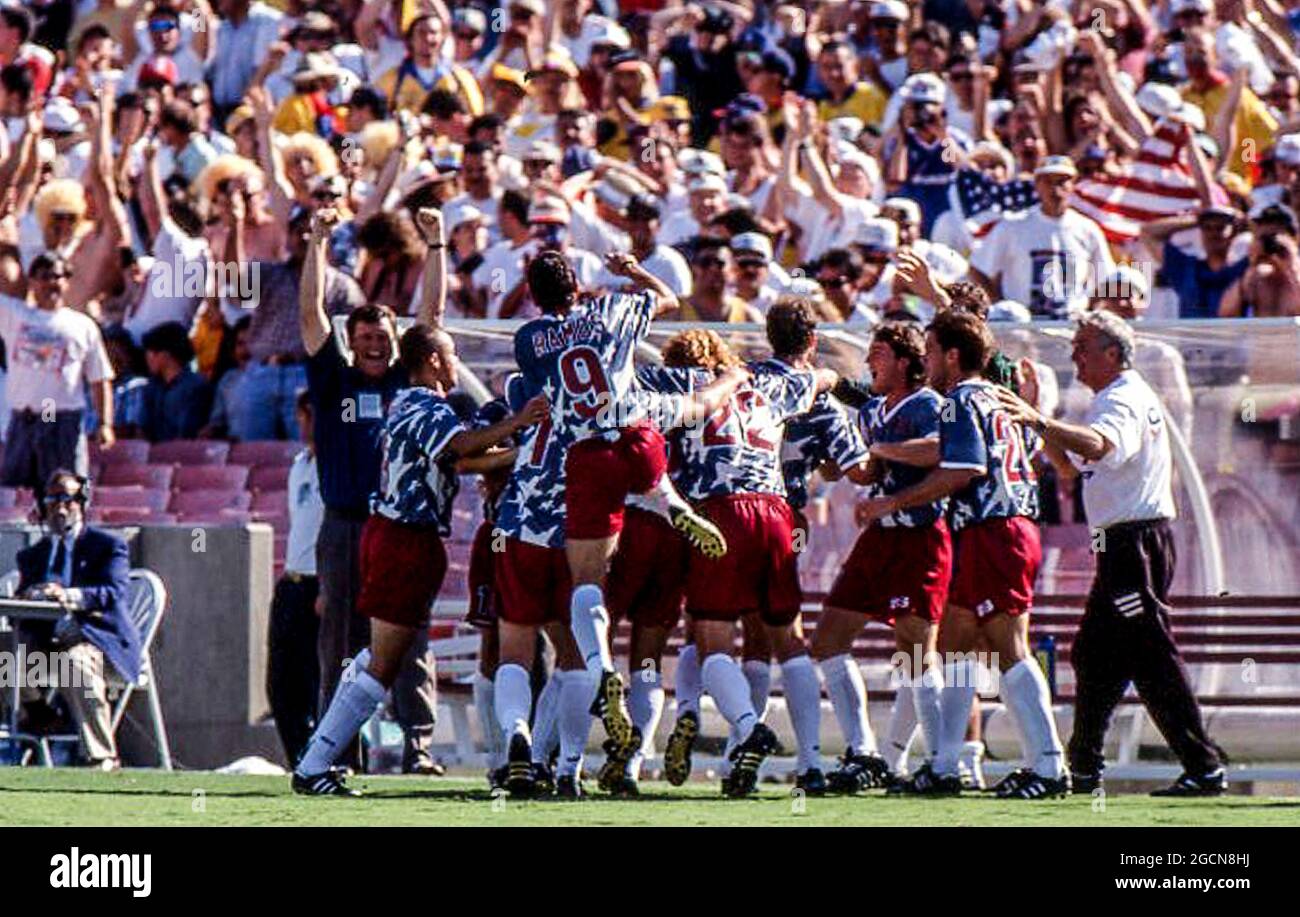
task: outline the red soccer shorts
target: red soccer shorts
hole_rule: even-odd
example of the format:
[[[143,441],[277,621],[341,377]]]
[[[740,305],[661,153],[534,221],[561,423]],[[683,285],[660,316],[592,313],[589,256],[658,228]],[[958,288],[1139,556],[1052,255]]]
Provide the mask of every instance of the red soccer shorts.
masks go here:
[[[566,536],[571,539],[602,539],[618,534],[624,525],[624,504],[628,495],[648,492],[660,479],[667,469],[665,441],[657,429],[647,424],[621,429],[618,441],[611,442],[601,437],[593,437],[571,445],[566,457]]]
[[[987,520],[961,529],[955,537],[955,562],[949,600],[953,605],[973,611],[981,619],[993,613],[1004,613],[1014,616],[1031,610],[1034,585],[1042,557],[1039,529],[1034,521],[1022,516]]]
[[[505,538],[503,551],[497,557],[496,569],[497,595],[500,600],[499,617],[506,622],[522,626],[541,626],[548,623],[567,623],[569,619],[572,583],[569,565],[564,549],[535,545],[512,538]]]
[[[615,621],[625,618],[640,624],[671,629],[680,620],[685,594],[686,574],[690,548],[684,538],[659,514],[629,506],[617,551],[612,558],[606,589],[608,610]]]
[[[825,601],[825,606],[859,612],[892,624],[896,617],[911,613],[934,624],[940,620],[946,602],[952,570],[952,545],[947,525],[941,518],[934,525],[916,528],[871,526],[861,533]]]
[[[707,620],[736,621],[745,613],[758,612],[767,625],[782,626],[794,622],[800,611],[802,594],[793,542],[794,514],[783,498],[769,494],[736,494],[710,498],[697,508],[722,531],[728,546],[727,553],[721,558],[709,559],[694,551],[690,554],[687,581],[687,610],[692,617]]]
[[[361,585],[357,601],[357,611],[364,616],[397,625],[417,629],[426,626],[430,616],[431,607],[447,571],[448,563],[446,552],[436,526],[418,526],[401,523],[376,514],[369,517],[362,530],[360,549]]]

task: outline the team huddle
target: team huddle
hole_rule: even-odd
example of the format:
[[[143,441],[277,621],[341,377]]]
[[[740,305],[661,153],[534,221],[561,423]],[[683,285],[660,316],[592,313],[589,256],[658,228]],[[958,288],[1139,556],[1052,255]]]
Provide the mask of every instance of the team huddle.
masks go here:
[[[1071,785],[1045,679],[1028,646],[1028,620],[1041,553],[1034,457],[1042,445],[1031,429],[1012,419],[1016,397],[988,377],[995,343],[978,307],[941,310],[925,330],[915,322],[885,322],[876,328],[867,354],[870,392],[817,365],[818,340],[813,310],[796,298],[781,300],[766,315],[770,358],[746,363],[713,330],[685,330],[666,342],[661,363],[634,361],[655,316],[678,307],[672,292],[628,254],[610,255],[605,266],[629,285],[622,291],[588,296],[561,254],[543,251],[526,267],[529,291],[543,314],[514,333],[517,373],[507,379],[504,394],[463,421],[445,397],[456,384],[455,343],[435,322],[420,322],[401,335],[398,355],[410,381],[386,409],[381,480],[362,539],[360,611],[371,619],[371,646],[352,661],[293,774],[294,790],[315,795],[355,795],[334,760],[384,700],[446,574],[446,538],[461,474],[482,474],[486,505],[470,564],[471,621],[484,629],[474,703],[493,754],[489,781],[514,796],[582,796],[583,758],[594,719],[606,733],[598,787],[609,794],[633,796],[666,703],[660,666],[669,637],[685,617],[687,643],[678,656],[675,678],[676,721],[664,749],[664,772],[674,786],[688,780],[706,692],[729,727],[721,792],[737,798],[754,792],[762,763],[779,745],[763,719],[770,659],[777,661],[797,745],[797,785],[810,794],[888,787],[892,792],[947,796],[963,790],[962,758],[977,685],[975,650],[997,654],[1003,697],[1019,730],[1025,764],[996,787],[1002,797],[1032,799],[1068,794]],[[830,592],[811,641],[803,637],[798,559],[809,528],[803,514],[812,473],[869,487],[856,509],[862,533]],[[926,761],[905,779],[881,752],[868,719],[866,690],[851,644],[871,619],[892,625],[899,648],[913,661],[897,675],[928,749]],[[842,732],[844,751],[836,767],[824,774],[819,732],[823,682]],[[540,632],[555,646],[556,672],[539,688],[532,679]],[[611,632],[620,619],[631,624],[627,681],[615,666]],[[441,236],[441,223],[426,210],[421,229]],[[432,297],[445,296],[445,279],[431,275]]]

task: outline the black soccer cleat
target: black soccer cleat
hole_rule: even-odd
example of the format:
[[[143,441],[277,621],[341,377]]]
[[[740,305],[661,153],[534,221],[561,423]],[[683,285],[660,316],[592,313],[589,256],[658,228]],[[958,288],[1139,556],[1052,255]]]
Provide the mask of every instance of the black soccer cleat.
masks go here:
[[[847,751],[840,760],[840,766],[827,777],[827,787],[830,792],[845,794],[851,794],[867,789],[890,786],[894,782],[894,778],[886,760],[878,754],[863,754]]]
[[[732,750],[729,759],[734,766],[724,790],[724,794],[733,798],[740,798],[753,793],[757,785],[758,771],[764,760],[778,748],[778,741],[776,735],[766,724],[759,722],[753,728],[749,736]]]
[[[1022,784],[1032,777],[1034,773],[1031,769],[1022,767],[1012,771],[988,790],[999,798],[1006,798]]]
[[[533,770],[531,746],[528,739],[522,733],[514,733],[509,744],[505,788],[512,797],[522,798],[534,795],[536,791],[536,784]]]
[[[692,767],[691,755],[694,743],[699,733],[699,719],[697,714],[688,711],[679,716],[667,741],[664,756],[665,775],[671,786],[682,786],[689,778]]]
[[[1104,789],[1104,780],[1101,774],[1089,774],[1074,772],[1072,776],[1072,783],[1071,790],[1074,795],[1091,795],[1096,792]]]
[[[1052,778],[1043,776],[1031,771],[1011,789],[1004,793],[999,793],[999,798],[1006,799],[1035,800],[1065,797],[1071,795],[1071,778],[1068,772],[1064,772],[1060,778]]]
[[[624,754],[625,750],[617,746],[612,739],[606,741],[602,747],[607,757],[598,774],[597,785],[602,791],[612,793],[619,784],[625,775],[628,763],[635,753],[635,749],[639,748],[641,744],[641,734],[639,728],[633,727],[633,733],[635,741],[632,747],[634,751]]]
[[[901,795],[935,797],[960,797],[962,790],[961,778],[956,774],[937,774],[928,762],[919,767],[909,779],[900,781],[888,789],[889,795]]]
[[[581,781],[572,775],[560,775],[555,782],[555,797],[564,800],[580,800],[586,797],[582,787]]]
[[[487,780],[490,792],[500,789],[504,789],[508,773],[508,765],[503,765],[487,772]]]
[[[360,791],[348,787],[340,773],[332,769],[316,775],[300,775],[295,771],[292,776],[291,783],[292,790],[297,794],[313,796],[334,796],[356,798],[362,795]]]
[[[608,737],[614,744],[620,755],[630,758],[640,741],[638,733],[631,721],[627,710],[624,684],[620,675],[612,671],[606,671],[602,674],[596,697],[590,708],[591,715],[600,719]]]
[[[796,776],[795,783],[796,789],[803,791],[806,796],[824,796],[828,790],[828,782],[826,777],[819,768],[811,768]]]
[[[540,796],[548,796],[556,791],[556,783],[553,771],[546,763],[533,761],[532,770],[534,785],[533,794]]]
[[[1221,767],[1204,775],[1194,776],[1185,772],[1170,786],[1152,791],[1150,795],[1154,797],[1210,797],[1222,795],[1227,791],[1226,773]]]
[[[636,780],[624,773],[613,784],[608,791],[614,798],[634,798],[639,796],[639,787]]]

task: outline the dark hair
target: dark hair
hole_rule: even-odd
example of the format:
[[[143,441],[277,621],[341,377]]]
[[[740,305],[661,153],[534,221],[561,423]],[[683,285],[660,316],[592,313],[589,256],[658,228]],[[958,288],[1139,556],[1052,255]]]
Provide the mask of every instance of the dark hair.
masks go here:
[[[496,151],[492,144],[482,141],[472,140],[465,144],[463,148],[462,157],[467,157],[471,155],[490,155],[495,157]]]
[[[853,48],[846,40],[836,38],[823,42],[819,54],[832,53],[838,52],[843,49],[847,49],[853,52]],[[855,52],[853,57],[857,58]]]
[[[991,305],[991,300],[987,291],[983,286],[973,281],[961,280],[944,287],[950,298],[952,309],[974,315],[986,322]]]
[[[45,479],[36,481],[32,491],[40,515],[43,519],[46,515],[45,500],[52,482],[68,479],[75,481],[78,487],[77,499],[84,511],[89,505],[91,484],[88,478],[62,466],[53,470]]]
[[[167,322],[154,327],[142,337],[142,347],[147,352],[161,352],[169,355],[184,367],[194,359],[195,352],[186,329],[180,322]]]
[[[375,89],[369,86],[361,86],[354,91],[349,100],[349,107],[353,109],[366,108],[373,112],[377,120],[384,120],[388,118],[389,110],[387,99]]]
[[[422,323],[417,323],[406,330],[402,335],[399,342],[399,360],[408,373],[413,374],[422,368],[430,357],[438,353],[439,335],[445,333],[437,331],[431,327]]]
[[[497,130],[504,126],[504,121],[498,114],[489,112],[474,118],[471,122],[468,129],[468,133],[471,137],[480,130],[486,129]]]
[[[515,190],[508,190],[503,192],[498,202],[498,212],[504,212],[516,217],[520,223],[527,224],[527,220],[530,203],[526,196]]]
[[[865,260],[858,250],[847,248],[827,250],[814,266],[813,274],[825,267],[830,267],[840,272],[850,281],[855,283],[860,279],[865,268]]]
[[[817,325],[816,317],[809,303],[802,300],[792,299],[778,302],[771,307],[766,318],[766,333],[769,344],[777,358],[803,355],[813,343]]]
[[[924,361],[925,343],[925,336],[918,323],[907,321],[886,321],[877,327],[872,337],[873,343],[877,342],[888,346],[896,358],[908,360],[907,379],[910,384],[922,384],[926,378],[926,370]]]
[[[690,243],[690,249],[689,260],[692,265],[704,255],[711,252],[721,254],[724,250],[730,254],[730,248],[727,240],[709,236],[695,236]]]
[[[33,78],[30,70],[21,63],[13,63],[0,68],[0,85],[7,93],[19,96],[25,100],[29,100],[33,90]]]
[[[85,27],[78,39],[76,47],[76,51],[79,55],[89,42],[98,39],[111,39],[112,35],[108,28],[101,23],[95,22]]]
[[[722,227],[731,236],[754,232],[768,234],[751,209],[743,208],[731,208],[719,214],[709,221],[709,228]]]
[[[558,251],[541,251],[528,265],[527,277],[529,289],[535,304],[546,314],[553,314],[565,311],[573,305],[579,290],[578,282],[572,267],[566,257]]]
[[[103,330],[102,335],[106,349],[115,346],[120,348],[126,360],[126,366],[121,368],[115,367],[120,376],[125,375],[143,376],[147,374],[147,368],[145,364],[143,352],[136,345],[130,333],[121,325],[107,325]]]
[[[958,350],[960,368],[966,372],[983,372],[995,348],[995,343],[986,323],[971,313],[949,309],[938,313],[927,330],[934,335],[941,350],[945,352],[952,349]]]
[[[251,324],[251,316],[245,314],[233,326],[225,327],[220,343],[211,381],[215,385],[225,373],[237,366],[234,356],[236,341],[239,334],[249,328]]]
[[[468,114],[468,109],[464,101],[455,93],[448,90],[435,88],[426,97],[422,107],[422,112],[435,118],[446,120],[457,114]]]
[[[948,28],[937,22],[931,21],[926,23],[920,28],[913,30],[908,37],[908,43],[909,47],[918,39],[924,40],[945,51],[951,46],[951,34]]]
[[[198,130],[197,120],[193,106],[188,102],[178,99],[166,104],[160,113],[158,123],[160,128],[171,128],[188,136]]]
[[[386,305],[366,303],[353,309],[348,315],[346,321],[346,331],[349,338],[353,337],[357,324],[384,324],[388,321],[395,324],[396,316],[392,309]]]
[[[423,254],[423,248],[414,225],[399,212],[382,211],[367,219],[359,228],[357,235],[358,244],[372,254],[378,253],[399,252],[407,258],[419,260]]]
[[[17,29],[20,33],[19,42],[24,43],[30,39],[34,29],[34,24],[32,16],[24,7],[15,5],[0,6],[0,17],[8,27]]]

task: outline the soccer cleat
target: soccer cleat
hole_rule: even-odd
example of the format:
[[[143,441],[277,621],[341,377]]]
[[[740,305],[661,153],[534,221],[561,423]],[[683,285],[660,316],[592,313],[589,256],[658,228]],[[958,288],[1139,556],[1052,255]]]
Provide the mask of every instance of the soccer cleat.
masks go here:
[[[766,724],[759,722],[754,727],[749,736],[732,750],[729,759],[733,764],[733,768],[723,793],[733,799],[749,795],[755,790],[757,783],[758,771],[766,757],[774,752],[779,745],[775,734]]]
[[[500,789],[504,789],[506,780],[508,775],[508,765],[503,765],[487,772],[487,781],[491,792]]]
[[[664,767],[667,780],[672,786],[682,786],[689,778],[692,766],[691,753],[699,731],[699,716],[692,712],[685,712],[679,716],[667,741],[664,756]]]
[[[819,768],[811,768],[803,773],[796,776],[795,785],[797,789],[802,790],[806,796],[821,796],[826,794],[828,790],[828,782],[826,777]]]
[[[598,775],[597,784],[600,789],[605,792],[614,792],[615,787],[619,785],[626,772],[627,765],[635,751],[625,754],[624,750],[619,748],[612,740],[606,740],[602,747],[606,755],[606,759]],[[633,733],[635,740],[632,749],[640,748],[641,743],[641,734],[639,728],[633,727]]]
[[[714,524],[688,506],[674,504],[669,506],[669,518],[673,527],[681,533],[691,545],[708,558],[719,558],[726,554],[727,546],[724,536]]]
[[[555,782],[555,796],[560,799],[571,800],[582,800],[585,796],[581,782],[574,775],[560,775]]]
[[[1194,776],[1185,772],[1170,786],[1153,791],[1150,795],[1154,797],[1206,797],[1223,795],[1227,789],[1226,773],[1221,767],[1204,775]]]
[[[358,790],[347,787],[341,775],[333,770],[314,775],[300,775],[295,771],[292,776],[291,783],[292,790],[296,793],[303,795],[318,796],[335,796],[356,798],[362,795]]]
[[[624,685],[621,676],[615,672],[605,670],[602,674],[596,697],[590,708],[591,715],[600,719],[609,739],[614,745],[620,755],[629,759],[640,741],[639,734],[633,725],[627,710]]]
[[[1045,777],[1031,771],[1012,788],[1004,793],[999,793],[999,798],[1012,799],[1035,800],[1069,796],[1071,792],[1071,780],[1069,772],[1064,772],[1060,778]]]
[[[1035,774],[1030,768],[1018,768],[1005,776],[988,791],[1000,798],[1006,798],[1020,786]]]
[[[928,762],[920,767],[908,780],[899,782],[888,789],[889,795],[906,795],[940,797],[960,796],[962,788],[960,777],[955,774],[937,774]]]
[[[637,781],[623,773],[608,790],[613,797],[620,798],[633,798],[639,796],[639,789]]]
[[[1090,795],[1104,788],[1104,781],[1101,773],[1093,774],[1073,773],[1072,778],[1072,793],[1076,795]]]
[[[878,754],[861,754],[847,750],[840,760],[840,766],[826,777],[828,790],[835,793],[852,794],[862,790],[889,786],[894,780],[887,761]]]
[[[553,771],[546,763],[533,761],[532,770],[534,785],[534,795],[547,796],[556,791],[556,784]]]
[[[522,733],[515,733],[511,738],[508,751],[507,772],[505,788],[512,797],[527,797],[535,794],[536,788],[529,740]]]

